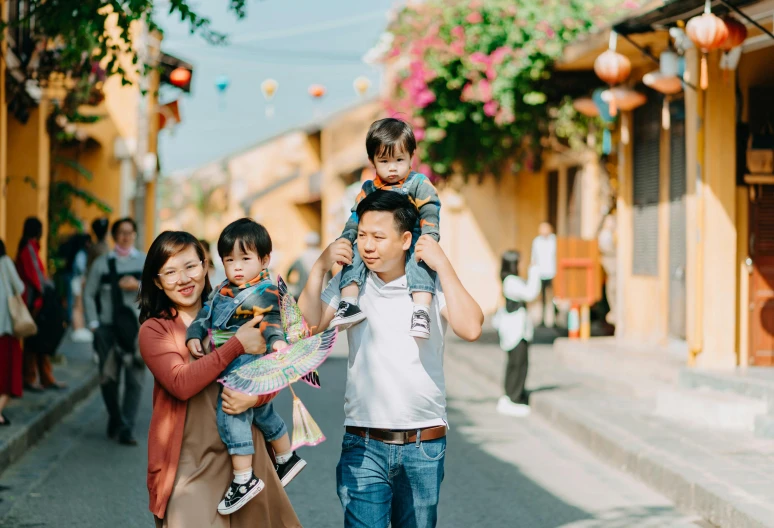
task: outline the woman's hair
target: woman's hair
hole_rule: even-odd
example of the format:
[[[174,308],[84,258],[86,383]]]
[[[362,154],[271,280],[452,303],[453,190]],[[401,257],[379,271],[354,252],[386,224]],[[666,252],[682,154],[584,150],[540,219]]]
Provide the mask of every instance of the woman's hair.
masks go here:
[[[43,226],[41,221],[35,217],[29,217],[24,221],[22,237],[19,243],[18,250],[19,254],[26,246],[30,240],[38,240],[42,237],[43,231]]]
[[[519,271],[518,268],[520,257],[520,252],[513,250],[508,250],[503,253],[501,259],[501,268],[500,277],[502,282],[507,276],[514,275],[518,275]]]
[[[151,318],[171,319],[177,316],[174,305],[167,295],[165,291],[159,288],[156,283],[160,270],[170,258],[189,248],[194,247],[200,260],[205,260],[206,256],[202,247],[197,238],[187,232],[177,231],[167,231],[160,234],[153,242],[148,253],[143,270],[140,291],[138,296],[140,308],[140,324]],[[202,294],[202,302],[207,299],[212,290],[207,274],[203,273],[204,287]]]
[[[0,239],[0,257],[3,257],[7,255],[6,247],[4,241]]]
[[[268,256],[272,251],[272,242],[268,232],[264,226],[249,218],[242,218],[231,223],[224,229],[219,238],[217,245],[218,254],[223,258],[232,254],[237,244],[238,244],[242,252],[255,251],[260,258]]]

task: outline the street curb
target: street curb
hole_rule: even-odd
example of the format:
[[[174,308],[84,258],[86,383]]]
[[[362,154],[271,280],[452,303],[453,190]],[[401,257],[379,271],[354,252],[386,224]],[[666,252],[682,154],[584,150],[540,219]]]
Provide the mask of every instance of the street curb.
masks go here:
[[[39,441],[51,428],[70,413],[77,404],[89,397],[98,385],[99,375],[96,368],[92,372],[81,378],[69,388],[39,410],[33,418],[5,441],[0,444],[0,476],[12,464],[23,456],[29,448]]]
[[[534,394],[531,398],[530,405],[534,411],[553,424],[596,456],[633,475],[674,502],[678,508],[695,513],[713,524],[738,528],[765,528],[774,526],[774,521],[761,512],[744,510],[744,506],[727,499],[728,489],[721,486],[713,489],[712,483],[700,478],[692,478],[688,469],[678,467],[674,470],[675,464],[668,461],[675,457],[633,436],[626,438],[626,444],[596,425],[589,423],[569,405],[563,404],[560,397],[548,394]]]

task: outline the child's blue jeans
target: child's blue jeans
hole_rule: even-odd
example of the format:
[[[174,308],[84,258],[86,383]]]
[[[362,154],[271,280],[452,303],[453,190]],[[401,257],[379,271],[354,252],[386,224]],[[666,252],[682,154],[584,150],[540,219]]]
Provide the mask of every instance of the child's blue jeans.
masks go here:
[[[266,441],[270,442],[278,439],[287,433],[287,427],[283,419],[274,411],[272,403],[255,408],[251,408],[240,414],[234,415],[229,415],[222,410],[222,398],[219,394],[217,410],[217,426],[221,439],[226,446],[230,455],[251,455],[255,452],[253,443],[251,427],[254,423],[263,434]],[[243,354],[229,364],[223,375],[232,371],[255,358],[255,356]]]
[[[434,293],[436,289],[436,273],[432,270],[423,262],[417,262],[414,256],[415,248],[420,233],[414,232],[412,238],[412,243],[408,251],[407,256],[405,270],[408,288],[410,293],[419,292],[427,292]],[[353,259],[351,265],[345,265],[342,272],[340,287],[342,289],[350,284],[355,283],[361,288],[364,283],[366,276],[367,269],[364,262],[360,256],[356,242],[353,246]]]

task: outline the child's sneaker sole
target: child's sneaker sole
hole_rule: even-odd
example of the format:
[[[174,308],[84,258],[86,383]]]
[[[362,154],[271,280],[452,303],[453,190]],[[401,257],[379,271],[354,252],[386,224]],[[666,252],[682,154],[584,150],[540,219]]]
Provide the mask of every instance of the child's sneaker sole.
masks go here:
[[[292,468],[290,470],[281,480],[283,487],[285,487],[306,467],[307,463],[306,461],[302,459]]]
[[[338,327],[339,330],[345,330],[365,320],[366,318],[365,313],[359,311],[359,313],[349,317],[338,318],[334,318],[329,325],[329,329],[332,329]]]
[[[430,337],[430,333],[423,330],[412,330],[414,329],[410,330],[409,335],[412,337],[424,339],[429,339]]]
[[[236,503],[230,507],[221,509],[222,508],[218,507],[218,513],[225,516],[233,513],[239,510],[253,498],[259,494],[263,490],[265,486],[264,482],[260,478],[258,484],[252,489],[241,499]]]

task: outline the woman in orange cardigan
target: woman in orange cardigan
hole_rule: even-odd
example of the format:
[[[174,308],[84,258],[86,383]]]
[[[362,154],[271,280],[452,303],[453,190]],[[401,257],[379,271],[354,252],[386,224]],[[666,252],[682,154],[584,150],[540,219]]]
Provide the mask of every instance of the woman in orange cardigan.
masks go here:
[[[143,272],[140,294],[141,322],[140,353],[154,376],[153,408],[148,441],[148,486],[150,497],[150,511],[154,514],[157,527],[182,528],[201,526],[224,528],[246,528],[297,527],[301,526],[275,471],[269,452],[258,449],[253,457],[253,472],[266,476],[265,490],[243,508],[229,516],[221,516],[216,510],[223,491],[232,479],[230,457],[218,434],[216,423],[216,407],[219,389],[216,379],[231,361],[243,353],[262,353],[266,348],[260,329],[253,328],[260,318],[242,327],[227,343],[195,362],[185,344],[186,329],[194,319],[211,289],[206,272],[207,262],[202,248],[195,237],[185,232],[164,232],[156,239],[150,248]],[[250,407],[266,403],[271,397],[250,396],[223,389],[223,410],[230,414],[238,414]],[[264,444],[261,433],[253,426],[254,445]]]

